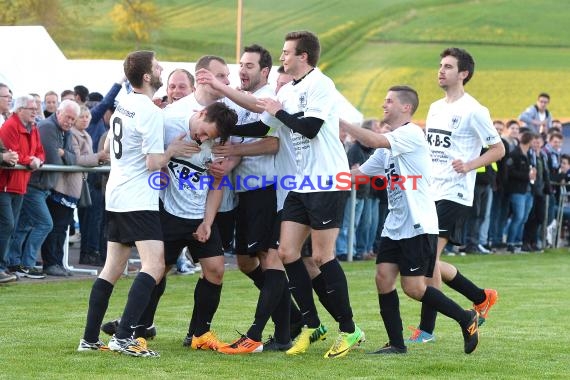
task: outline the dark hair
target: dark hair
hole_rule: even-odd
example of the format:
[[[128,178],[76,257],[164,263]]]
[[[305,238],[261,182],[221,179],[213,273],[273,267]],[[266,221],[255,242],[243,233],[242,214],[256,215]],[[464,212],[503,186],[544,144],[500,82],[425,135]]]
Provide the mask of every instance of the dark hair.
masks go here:
[[[554,138],[559,138],[557,139],[563,140],[563,135],[559,132],[551,132],[553,133],[548,133],[548,141],[550,141]]]
[[[463,81],[463,85],[467,84],[474,74],[475,64],[473,57],[465,50],[460,48],[452,47],[444,50],[440,55],[441,59],[442,58],[449,56],[455,57],[458,62],[458,72],[468,71],[468,75]]]
[[[252,44],[254,45],[247,46],[244,48],[244,52],[251,53],[258,53],[260,56],[259,60],[259,64],[261,69],[265,68],[269,68],[268,74],[272,67],[272,59],[271,55],[268,50],[261,46],[256,44]]]
[[[570,155],[569,155],[565,153],[560,156],[560,160],[566,159],[569,164],[570,164]]]
[[[75,95],[73,90],[63,90],[60,95],[60,99],[62,99],[67,96],[71,94]]]
[[[307,53],[307,63],[311,66],[316,67],[318,63],[320,56],[320,45],[318,37],[310,31],[296,31],[288,33],[285,37],[285,41],[296,41],[295,55],[300,55],[303,53]]]
[[[88,96],[88,100],[90,101],[94,101],[99,102],[103,100],[103,96],[101,93],[97,92],[91,92]]]
[[[520,129],[520,124],[517,120],[513,119],[509,120],[506,124],[506,127],[509,128],[512,124],[516,124]]]
[[[413,115],[417,109],[419,105],[419,97],[416,91],[412,88],[408,86],[402,85],[395,86],[389,87],[389,91],[397,92],[397,96],[402,104],[408,104],[412,106],[411,115]]]
[[[132,87],[139,88],[143,86],[143,78],[145,74],[152,73],[152,61],[156,54],[152,51],[140,50],[142,51],[135,51],[128,54],[124,61],[124,72]]]
[[[548,93],[542,92],[544,93],[540,93],[537,99],[543,97],[544,97],[550,100],[550,97]]]
[[[531,131],[525,131],[519,136],[519,140],[521,144],[525,144],[525,145],[529,143],[535,138],[538,136],[537,134]]]
[[[232,128],[236,125],[238,118],[236,112],[223,103],[219,102],[214,102],[205,108],[206,114],[204,121],[209,123],[214,122],[216,125],[217,130],[220,136],[220,141],[223,145],[228,138],[231,133]]]
[[[80,99],[82,103],[86,102],[89,95],[89,91],[85,86],[81,85],[78,85],[74,87],[74,91],[75,95],[79,96]]]
[[[191,87],[194,87],[195,85],[195,79],[193,75],[187,70],[182,68],[177,68],[179,69],[174,69],[169,75],[167,80],[167,84],[170,79],[170,78],[174,73],[179,72],[186,74],[189,80]]]
[[[196,62],[195,67],[195,71],[204,68],[204,69],[208,69],[211,62],[213,61],[217,61],[225,65],[226,65],[226,62],[222,57],[210,55],[207,55],[203,56]]]

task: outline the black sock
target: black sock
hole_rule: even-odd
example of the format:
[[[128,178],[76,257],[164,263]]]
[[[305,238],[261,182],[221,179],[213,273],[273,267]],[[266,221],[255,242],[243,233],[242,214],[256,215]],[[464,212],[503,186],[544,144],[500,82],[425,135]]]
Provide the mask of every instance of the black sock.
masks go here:
[[[264,273],[259,264],[254,270],[248,273],[244,273],[254,282],[254,284],[260,291],[263,286],[264,280]]]
[[[94,343],[98,341],[100,328],[105,314],[107,310],[110,297],[113,291],[114,285],[105,280],[98,277],[93,283],[90,295],[85,329],[83,339],[90,343]]]
[[[285,272],[280,270],[268,269],[264,273],[265,277],[264,284],[260,292],[256,309],[254,321],[252,325],[249,329],[246,335],[251,339],[258,342],[262,340],[262,333],[272,313],[275,309],[281,299],[286,282]]]
[[[321,272],[319,275],[312,279],[312,285],[313,289],[317,295],[320,302],[327,311],[333,318],[334,320],[338,322],[338,317],[332,304],[327,294],[327,289],[323,274]]]
[[[463,309],[456,303],[451,299],[446,296],[439,290],[433,287],[428,286],[425,291],[424,295],[420,301],[425,304],[427,304],[436,311],[441,313],[453,319],[459,323],[463,325],[465,323],[466,315],[468,315],[464,309]]]
[[[475,284],[465,277],[458,271],[456,275],[451,281],[445,283],[450,287],[458,292],[463,295],[477,305],[485,301],[486,297],[484,290],[476,286]]]
[[[390,345],[401,348],[405,348],[403,337],[403,326],[400,314],[399,301],[397,290],[393,290],[392,292],[385,294],[378,294],[380,310],[380,314],[384,323],[389,340]]]
[[[353,333],[355,330],[355,325],[353,319],[353,315],[349,300],[348,287],[345,274],[338,260],[334,259],[318,267],[325,281],[327,290],[326,291],[327,297],[337,316],[335,319],[339,324],[339,328],[341,332]]]
[[[311,285],[311,280],[304,264],[301,258],[291,263],[284,265],[289,279],[289,288],[303,316],[306,325],[310,328],[316,328],[320,325],[320,321],[318,315],[313,298],[313,293]]]
[[[156,285],[155,279],[147,273],[143,272],[139,272],[135,278],[128,294],[128,299],[119,324],[116,334],[115,334],[118,339],[123,339],[132,336],[135,326],[138,326],[140,319],[149,302],[152,293]]]
[[[284,284],[279,302],[276,306],[271,316],[275,326],[274,335],[275,340],[279,343],[286,343],[290,341],[291,337],[291,323],[293,322],[297,323],[302,321],[302,316],[296,305],[292,302],[287,279],[285,278]],[[293,314],[290,310],[294,305],[297,314],[298,312],[298,319],[293,320],[291,319]]]
[[[195,335],[197,314],[197,307],[196,307],[198,296],[196,296],[200,293],[199,289],[204,285],[202,285],[203,281],[206,281],[202,278],[198,278],[194,291],[193,298],[194,303],[193,304],[192,314],[189,325],[188,332],[188,336],[191,337]]]
[[[437,311],[431,306],[426,303],[422,303],[421,310],[421,317],[419,327],[419,329],[424,331],[430,334],[432,334],[434,330],[437,317]]]
[[[214,315],[219,305],[222,286],[210,282],[203,277],[200,282],[201,286],[196,285],[195,296],[196,321],[195,330],[192,334],[198,337],[202,335],[210,330],[210,325]]]
[[[134,338],[141,337],[146,338],[146,329],[151,326],[152,326],[157,307],[161,297],[165,291],[166,283],[166,275],[155,287],[152,293],[147,307],[144,312],[134,333]]]

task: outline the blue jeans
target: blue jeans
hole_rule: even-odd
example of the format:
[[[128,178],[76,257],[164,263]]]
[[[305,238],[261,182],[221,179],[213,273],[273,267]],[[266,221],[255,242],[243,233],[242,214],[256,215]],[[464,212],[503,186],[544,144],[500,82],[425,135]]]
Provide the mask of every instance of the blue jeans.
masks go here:
[[[100,238],[103,219],[104,210],[103,195],[101,189],[97,188],[90,184],[89,185],[92,202],[91,207],[78,208],[79,223],[81,235],[81,246],[80,251],[85,253],[100,252]]]
[[[47,235],[41,247],[41,252],[44,269],[50,266],[57,265],[63,266],[63,248],[64,246],[68,228],[73,219],[74,208],[67,207],[55,202],[48,198],[47,200],[47,204],[53,223],[53,228]]]
[[[336,242],[336,255],[344,254],[348,254],[348,235],[350,219],[350,212],[352,205],[350,198],[346,202],[345,206],[343,219]],[[353,238],[353,254],[356,250],[356,232],[362,213],[364,205],[364,199],[356,198],[355,207],[354,231]]]
[[[29,186],[24,197],[19,219],[10,246],[8,262],[10,266],[14,266],[21,265],[27,267],[35,266],[37,254],[46,237],[52,229],[53,225],[51,216],[46,203],[46,199],[50,191],[42,190]]]
[[[489,228],[488,239],[492,246],[503,243],[503,237],[510,207],[509,204],[509,199],[508,195],[501,192],[494,192],[492,198],[492,205],[490,217],[490,224]]]
[[[507,244],[516,244],[514,245],[522,244],[523,229],[533,205],[533,196],[528,192],[523,194],[517,193],[510,194],[509,200],[510,202],[512,212],[511,223],[508,230],[507,239]]]
[[[0,192],[0,271],[6,271],[8,264],[8,250],[11,238],[18,221],[18,219],[22,205],[23,195],[21,194],[5,192]]]
[[[491,208],[492,206],[494,194],[490,185],[487,190],[487,203],[484,218],[480,226],[479,235],[479,242],[482,246],[488,244],[489,240],[489,228],[491,221]]]
[[[364,204],[361,218],[356,231],[356,254],[365,254],[372,251],[379,219],[379,198],[366,198]]]

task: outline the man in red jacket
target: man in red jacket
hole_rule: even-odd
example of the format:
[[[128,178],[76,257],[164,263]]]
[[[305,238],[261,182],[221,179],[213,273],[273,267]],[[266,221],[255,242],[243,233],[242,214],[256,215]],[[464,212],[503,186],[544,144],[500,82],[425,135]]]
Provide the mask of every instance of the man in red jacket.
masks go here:
[[[5,170],[0,170],[0,283],[4,275],[13,278],[6,270],[6,264],[10,265],[9,269],[19,277],[40,278],[46,277],[42,273],[34,268],[35,262],[22,262],[20,257],[7,256],[11,236],[17,223],[21,208],[23,199],[31,174],[28,170]],[[37,170],[43,163],[45,156],[43,148],[35,122],[35,116],[39,111],[33,97],[28,94],[15,100],[13,113],[0,128],[0,139],[3,143],[6,152],[15,152],[17,156],[17,163],[27,166],[30,170]]]

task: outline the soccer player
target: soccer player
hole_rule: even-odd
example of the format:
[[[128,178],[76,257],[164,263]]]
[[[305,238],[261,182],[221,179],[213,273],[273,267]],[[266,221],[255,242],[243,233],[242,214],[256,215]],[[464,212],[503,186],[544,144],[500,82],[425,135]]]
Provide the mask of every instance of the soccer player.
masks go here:
[[[475,66],[472,56],[465,50],[458,48],[449,48],[442,51],[438,79],[439,85],[445,92],[445,97],[431,104],[426,121],[427,140],[430,147],[433,173],[432,190],[436,204],[440,230],[437,245],[437,259],[432,278],[428,280],[428,285],[440,289],[442,281],[472,301],[475,309],[480,313],[480,325],[487,318],[489,310],[498,299],[497,291],[492,289],[481,289],[460,273],[453,265],[440,261],[440,255],[448,241],[459,246],[461,242],[462,228],[464,221],[468,216],[472,205],[477,168],[486,166],[502,158],[505,152],[501,139],[493,125],[488,109],[466,92],[464,88],[473,75]],[[435,339],[433,334],[437,312],[425,302],[422,306],[420,326],[414,330],[409,342],[429,342]],[[488,150],[480,156],[482,146],[487,146]]]
[[[193,349],[215,350],[227,344],[220,342],[210,327],[211,322],[219,304],[221,294],[224,270],[224,258],[221,237],[214,220],[223,197],[223,190],[220,186],[220,176],[212,183],[202,180],[212,165],[221,165],[221,162],[213,161],[211,149],[214,141],[219,138],[220,143],[224,144],[237,121],[237,114],[223,103],[215,102],[199,111],[192,111],[201,108],[197,102],[191,107],[178,101],[164,108],[165,122],[165,140],[167,144],[175,140],[180,133],[189,128],[189,136],[200,145],[200,152],[189,158],[179,157],[172,157],[167,166],[167,172],[171,181],[162,195],[163,207],[160,214],[164,233],[166,265],[170,266],[174,265],[182,249],[188,247],[194,261],[200,260],[202,272],[194,290],[194,306],[188,335],[184,342],[184,346],[189,346]],[[182,115],[180,104],[185,106],[186,112]]]
[[[426,284],[426,278],[431,276],[434,268],[436,256],[436,237],[438,233],[438,221],[435,204],[432,199],[429,184],[431,179],[430,152],[422,128],[412,123],[411,119],[419,103],[417,92],[408,86],[394,86],[389,89],[383,104],[384,116],[383,122],[388,124],[393,128],[392,132],[381,134],[351,125],[346,126],[349,134],[367,146],[379,148],[363,165],[351,171],[353,175],[368,176],[382,175],[388,179],[388,192],[389,212],[384,225],[377,258],[376,281],[381,315],[390,341],[373,354],[399,354],[407,352],[403,337],[396,282],[397,277],[400,272],[402,289],[409,296],[457,321],[461,327],[464,339],[464,351],[468,354],[474,351],[478,343],[478,313],[474,310],[464,310],[439,290]]]
[[[102,350],[109,349],[133,356],[159,356],[157,352],[148,349],[144,341],[132,339],[132,332],[148,304],[152,293],[164,275],[164,247],[158,207],[159,193],[149,185],[152,181],[151,174],[166,165],[172,156],[189,156],[196,152],[196,145],[176,139],[164,152],[164,129],[162,112],[152,101],[153,94],[162,86],[161,75],[162,69],[153,51],[136,51],[129,54],[124,61],[125,74],[134,90],[120,101],[111,119],[111,129],[106,142],[107,149],[111,149],[111,168],[106,193],[106,205],[108,225],[108,255],[103,269],[93,285],[90,296],[84,335],[79,344],[77,351]],[[138,249],[142,266],[131,287],[118,329],[111,339],[107,348],[99,339],[99,331],[114,285],[123,273],[133,245]]]
[[[308,235],[312,235],[313,256],[325,280],[329,298],[334,305],[340,332],[332,347],[325,354],[325,358],[338,358],[346,355],[350,349],[364,340],[364,332],[354,323],[349,298],[347,281],[341,266],[334,256],[334,245],[342,218],[342,213],[347,196],[336,188],[336,173],[349,171],[346,155],[338,137],[339,127],[339,115],[335,108],[334,96],[336,92],[334,83],[317,68],[321,45],[317,36],[309,31],[295,31],[287,34],[280,59],[286,72],[295,79],[281,88],[276,100],[268,98],[259,100],[259,104],[271,117],[262,116],[262,121],[272,127],[282,128],[286,126],[290,131],[286,136],[290,141],[295,164],[295,182],[300,185],[288,193],[284,205],[281,225],[279,254],[284,264],[292,293],[304,317],[306,326],[286,354],[299,354],[305,352],[311,343],[324,338],[326,331],[319,318],[313,298],[311,280],[300,254],[301,248]],[[319,186],[300,186],[306,179]]]
[[[236,220],[236,249],[238,268],[251,279],[260,290],[254,321],[248,331],[232,344],[218,350],[223,353],[236,354],[258,352],[276,349],[285,350],[291,347],[289,319],[290,296],[285,270],[276,250],[271,250],[272,233],[277,211],[276,187],[273,177],[275,170],[275,155],[279,148],[279,139],[273,136],[269,136],[262,138],[251,138],[243,139],[241,144],[214,147],[214,152],[223,156],[241,156],[241,161],[232,174],[237,178],[251,178],[246,182],[247,187],[237,186],[238,202]],[[241,91],[246,91],[257,97],[268,97],[274,95],[274,91],[267,81],[272,65],[272,59],[270,53],[260,45],[245,46],[240,62]],[[275,323],[275,338],[265,346],[262,342],[262,333],[271,315]],[[248,124],[259,120],[260,114],[240,108],[239,124]],[[230,98],[234,92],[226,89]]]

